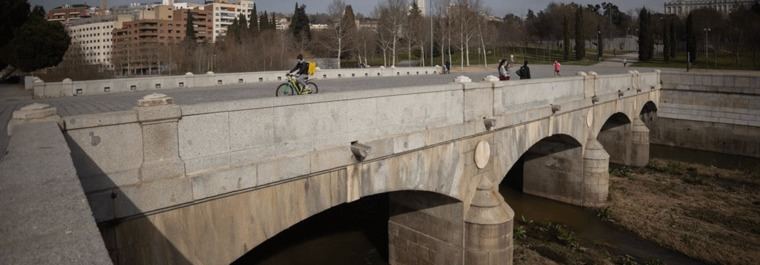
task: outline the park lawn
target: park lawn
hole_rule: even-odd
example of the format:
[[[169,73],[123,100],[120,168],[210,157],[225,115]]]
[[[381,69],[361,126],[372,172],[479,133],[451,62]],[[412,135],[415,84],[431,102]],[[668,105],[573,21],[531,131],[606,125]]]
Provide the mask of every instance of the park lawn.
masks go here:
[[[501,58],[505,59],[510,58],[510,55],[514,55],[515,60],[515,64],[522,64],[526,59],[531,64],[552,64],[557,58],[564,65],[592,65],[598,63],[596,56],[596,51],[588,50],[584,59],[580,60],[574,60],[574,51],[571,51],[571,60],[567,61],[562,60],[563,55],[562,50],[537,48],[531,47],[503,47],[505,48],[489,49],[488,60],[488,66],[495,68]],[[482,54],[478,54],[477,47],[472,47],[470,54],[470,66],[484,66]],[[462,61],[459,51],[452,50],[451,61],[452,68],[460,66]],[[370,65],[375,67],[384,65],[382,55],[377,55],[368,59]],[[397,53],[397,62],[408,61],[408,54],[404,52]],[[358,62],[350,60],[343,60],[341,65],[354,67]],[[442,60],[440,56],[433,57],[433,65],[441,65]],[[430,57],[425,57],[425,64],[430,66]],[[411,60],[422,60],[418,57],[413,55]],[[391,59],[389,58],[387,64],[391,66]]]
[[[702,53],[700,57],[698,54],[697,61],[690,67],[697,69],[712,69],[735,70],[760,70],[760,62],[753,62],[751,54],[744,54],[740,55],[738,65],[736,55],[724,53],[719,54],[716,62],[713,54],[710,54],[710,61],[706,63],[704,60],[704,53]],[[680,68],[685,69],[687,64],[686,54],[682,53],[666,62],[661,57],[652,60],[633,63],[633,66],[640,67],[657,67]]]

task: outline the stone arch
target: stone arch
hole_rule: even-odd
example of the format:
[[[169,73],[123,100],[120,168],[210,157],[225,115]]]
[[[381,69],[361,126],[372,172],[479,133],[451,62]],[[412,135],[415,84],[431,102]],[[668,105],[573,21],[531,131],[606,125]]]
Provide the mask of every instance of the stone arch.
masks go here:
[[[387,231],[382,231],[386,238],[379,240],[375,238],[373,244],[381,251],[381,255],[389,254],[387,257],[392,264],[407,264],[412,261],[407,259],[420,257],[411,253],[424,252],[435,252],[433,264],[441,264],[462,258],[462,240],[464,233],[463,205],[461,201],[447,195],[434,192],[417,190],[395,190],[366,196],[358,200],[334,206],[308,217],[272,235],[232,263],[247,264],[258,259],[261,255],[271,251],[270,241],[282,241],[279,237],[293,238],[293,232],[304,233],[303,225],[313,225],[313,220],[320,221],[323,216],[332,214],[333,211],[354,207],[373,207],[373,210],[385,211],[385,214],[375,212],[371,218],[381,218],[383,222],[387,222]],[[384,246],[378,244],[389,244]]]
[[[604,118],[598,120],[595,124],[594,131],[594,135],[598,137],[602,132],[608,130],[617,128],[621,126],[625,126],[627,124],[631,124],[633,121],[630,114],[622,111],[615,111],[617,112],[612,112],[600,118]]]
[[[577,205],[592,206],[597,205],[595,189],[589,189],[588,185],[596,185],[599,181],[587,179],[585,169],[585,156],[584,147],[581,142],[571,136],[563,134],[558,134],[541,139],[527,149],[513,165],[503,180],[504,183],[520,189],[525,193]],[[604,198],[606,201],[606,189]]]
[[[653,101],[650,100],[641,106],[639,113],[638,111],[639,117],[646,126],[651,129],[656,121],[657,119],[657,113],[658,109],[657,104]]]
[[[495,148],[496,152],[493,160],[494,164],[494,178],[493,183],[502,183],[510,170],[527,151],[537,143],[543,139],[557,135],[565,136],[571,138],[575,142],[585,145],[590,130],[586,124],[587,117],[587,113],[581,112],[576,112],[566,117],[552,121],[545,120],[517,126],[503,130],[497,131],[494,135]],[[560,125],[550,125],[551,121]]]

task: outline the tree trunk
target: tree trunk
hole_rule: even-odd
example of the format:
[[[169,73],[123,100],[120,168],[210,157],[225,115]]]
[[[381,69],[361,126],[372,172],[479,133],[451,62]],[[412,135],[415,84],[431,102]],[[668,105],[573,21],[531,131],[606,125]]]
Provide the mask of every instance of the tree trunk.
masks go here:
[[[383,66],[386,67],[387,67],[387,54],[386,49],[383,49]]]
[[[412,53],[411,48],[412,50],[411,46],[411,42],[408,40],[407,39],[408,44],[407,42],[408,48],[408,56],[409,66],[411,66],[411,51]]]
[[[397,37],[394,33],[393,39],[394,38],[392,42],[392,67],[395,67],[396,63],[396,50],[397,46],[396,45],[397,41]]]
[[[466,60],[466,64],[469,68],[470,64],[471,66],[470,61],[470,49],[469,51],[470,45],[470,41],[468,38],[465,42]]]
[[[342,38],[338,37],[337,40],[338,40],[337,57],[337,68],[340,69],[341,69],[341,65],[342,47]]]
[[[422,67],[425,67],[425,49],[424,51],[425,45],[421,45],[420,48],[422,59],[421,57],[422,61]]]
[[[481,46],[483,51],[484,67],[487,68],[488,68],[488,61],[487,52],[483,36],[481,31],[480,41],[481,39]]]

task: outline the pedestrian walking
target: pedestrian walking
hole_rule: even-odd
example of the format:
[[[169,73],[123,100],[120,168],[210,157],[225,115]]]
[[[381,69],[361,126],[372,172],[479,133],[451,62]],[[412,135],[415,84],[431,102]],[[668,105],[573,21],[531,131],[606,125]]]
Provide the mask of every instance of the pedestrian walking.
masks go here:
[[[625,58],[624,57],[623,62],[624,67],[627,67],[627,58]]]
[[[558,60],[555,60],[553,65],[554,71],[554,77],[561,76],[560,72],[561,68],[561,65]]]

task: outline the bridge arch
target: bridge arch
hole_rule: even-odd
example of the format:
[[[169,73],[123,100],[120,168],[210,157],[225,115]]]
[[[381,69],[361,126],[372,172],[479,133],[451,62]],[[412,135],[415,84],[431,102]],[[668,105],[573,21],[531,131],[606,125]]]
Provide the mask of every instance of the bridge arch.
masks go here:
[[[524,152],[512,165],[501,182],[525,193],[573,204],[584,205],[584,197],[582,193],[584,189],[584,173],[583,144],[573,137],[565,134],[556,134],[539,140]]]
[[[400,251],[436,251],[435,264],[442,264],[452,259],[457,252],[463,235],[462,203],[458,199],[434,192],[413,190],[398,190],[366,196],[358,200],[334,206],[307,218],[271,236],[266,240],[245,253],[232,264],[347,264],[358,259],[371,259],[393,264],[408,264],[409,255],[401,255]],[[437,246],[442,249],[427,250],[421,248],[420,242],[409,242],[409,238],[419,239],[413,234],[421,234],[429,242],[423,242],[426,247]],[[348,245],[340,245],[350,241],[356,244]],[[377,250],[368,256],[366,251]],[[313,253],[320,253],[319,257],[314,257]],[[439,244],[444,241],[450,244]]]
[[[639,117],[644,123],[649,128],[653,128],[653,123],[656,122],[657,116],[658,107],[657,107],[656,103],[650,100],[645,103],[645,104],[641,106],[639,113]]]

